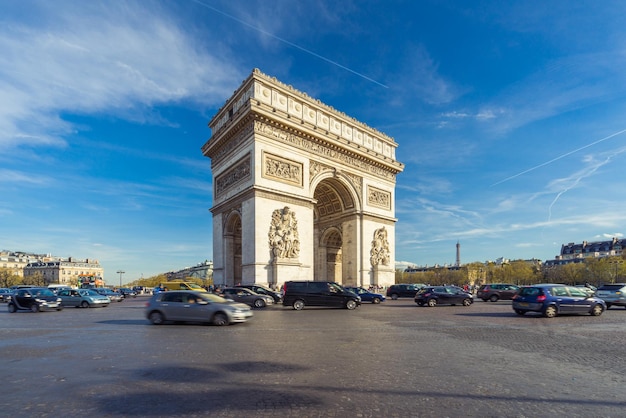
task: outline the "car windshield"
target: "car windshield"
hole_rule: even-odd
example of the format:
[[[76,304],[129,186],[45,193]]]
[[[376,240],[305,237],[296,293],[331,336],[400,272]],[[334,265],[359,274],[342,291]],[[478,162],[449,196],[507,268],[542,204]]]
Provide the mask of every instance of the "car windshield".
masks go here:
[[[220,296],[210,293],[202,293],[202,294],[198,296],[202,299],[210,302],[227,303],[228,301],[224,298]]]
[[[198,285],[194,283],[189,283],[188,286],[191,290],[204,291],[205,289]]]
[[[624,287],[626,286],[626,285],[622,284],[611,284],[609,285],[605,285],[601,286],[598,290],[610,290],[614,291],[619,290]]]
[[[521,289],[520,288],[519,294],[522,296],[537,296],[542,294],[543,293],[541,288],[531,287],[526,287]]]
[[[83,296],[99,296],[99,295],[95,290],[89,289],[81,289],[83,290],[79,290],[79,294]]]
[[[51,290],[47,289],[33,289],[32,291],[34,296],[55,296],[53,292]]]

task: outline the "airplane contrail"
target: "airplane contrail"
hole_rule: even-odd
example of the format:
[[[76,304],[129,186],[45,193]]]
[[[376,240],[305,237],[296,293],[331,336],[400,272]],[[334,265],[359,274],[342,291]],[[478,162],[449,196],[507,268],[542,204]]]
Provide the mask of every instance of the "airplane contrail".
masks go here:
[[[279,41],[313,56],[345,70],[366,80],[385,88],[389,88],[388,86],[347,67],[314,52],[268,32],[261,29],[233,16],[213,7],[198,0],[191,0],[196,3],[224,16],[250,28]]]
[[[523,171],[519,173],[504,179],[495,183],[490,186],[491,187],[498,185],[515,178],[530,172],[554,162],[582,150],[614,137],[621,134],[626,132],[626,128],[601,139],[595,141],[591,143],[579,148],[568,152],[543,163]]]

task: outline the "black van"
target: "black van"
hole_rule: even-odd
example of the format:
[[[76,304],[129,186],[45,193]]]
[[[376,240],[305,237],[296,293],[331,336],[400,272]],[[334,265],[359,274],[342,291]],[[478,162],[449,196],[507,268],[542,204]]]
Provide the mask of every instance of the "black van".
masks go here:
[[[318,281],[289,281],[284,283],[283,288],[283,306],[291,306],[296,310],[302,310],[305,305],[314,306],[323,306],[342,307],[350,310],[354,309],[361,304],[361,300],[359,296],[352,292],[345,289],[339,284],[334,282]]]

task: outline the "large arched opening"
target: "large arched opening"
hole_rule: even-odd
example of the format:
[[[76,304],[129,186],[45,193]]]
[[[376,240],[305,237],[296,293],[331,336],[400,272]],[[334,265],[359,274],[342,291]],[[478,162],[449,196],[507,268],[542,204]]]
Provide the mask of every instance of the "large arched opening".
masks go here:
[[[353,235],[356,231],[357,209],[356,199],[346,184],[334,176],[320,180],[314,190],[314,196],[315,203],[313,211],[314,243],[314,280],[321,280],[334,281],[344,285],[356,284],[357,252],[356,243],[357,241]]]
[[[224,256],[225,285],[232,286],[242,282],[242,221],[239,212],[232,212],[228,218],[224,230],[223,240]]]

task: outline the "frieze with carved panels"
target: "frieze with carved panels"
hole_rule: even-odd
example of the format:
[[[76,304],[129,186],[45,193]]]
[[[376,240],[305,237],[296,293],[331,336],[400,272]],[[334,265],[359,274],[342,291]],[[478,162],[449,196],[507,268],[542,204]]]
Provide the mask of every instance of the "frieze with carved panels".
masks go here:
[[[219,147],[209,154],[209,150],[213,145],[213,140],[211,139],[203,146],[202,151],[204,155],[210,155],[213,164],[220,161],[229,153],[239,147],[241,143],[252,135],[254,131],[254,125],[251,117],[247,117],[242,121],[231,131],[235,134],[225,136],[219,141],[221,145],[215,144]]]
[[[356,168],[381,178],[389,180],[395,180],[395,174],[388,170],[366,162],[360,159],[350,155],[339,147],[323,145],[315,141],[307,139],[257,120],[255,123],[255,132],[300,148],[309,152]]]
[[[251,172],[250,153],[247,156],[236,162],[232,168],[221,174],[215,179],[215,192],[216,196],[220,196],[224,192],[235,185],[240,183],[251,177]]]
[[[389,210],[391,209],[391,193],[387,191],[383,190],[377,188],[372,186],[367,186],[367,201],[370,206],[374,206],[382,208]]]
[[[296,185],[302,187],[303,185],[303,164],[264,152],[263,153],[263,169],[262,176],[270,179],[279,181],[284,183]]]

